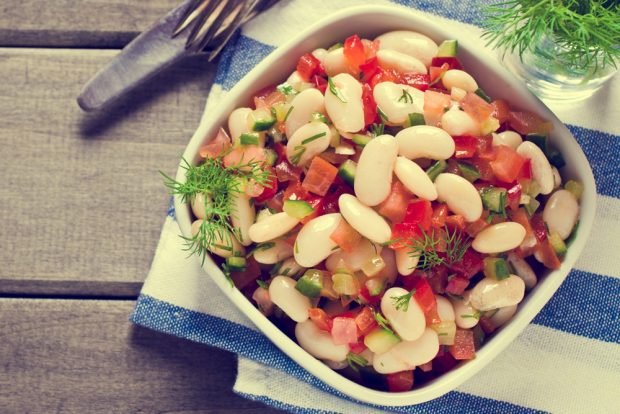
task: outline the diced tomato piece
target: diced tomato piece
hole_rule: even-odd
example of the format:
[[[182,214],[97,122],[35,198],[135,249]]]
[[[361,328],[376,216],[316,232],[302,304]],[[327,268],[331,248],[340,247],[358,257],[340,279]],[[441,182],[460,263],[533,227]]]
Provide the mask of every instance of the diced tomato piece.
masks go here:
[[[330,239],[336,243],[343,251],[348,252],[352,252],[356,247],[360,241],[362,237],[360,233],[358,232],[350,225],[344,220],[341,220],[340,223],[334,231],[330,236]]]
[[[440,351],[433,361],[433,371],[438,374],[447,372],[451,370],[456,366],[458,362],[452,356],[449,352],[443,352],[443,347],[440,347]]]
[[[453,69],[462,70],[462,66],[460,62],[456,57],[449,56],[447,57],[433,57],[431,62],[431,66],[440,67],[444,64],[448,64],[449,68],[449,69]]]
[[[310,81],[314,75],[319,75],[324,73],[324,70],[319,60],[310,53],[306,53],[300,57],[296,69],[302,79],[306,82]]]
[[[369,305],[376,305],[380,302],[381,298],[381,295],[375,295],[377,296],[370,295],[370,293],[368,289],[365,285],[362,285],[360,289],[359,296],[363,301],[365,303]]]
[[[411,238],[418,239],[422,236],[422,231],[418,224],[404,223],[398,223],[393,226],[392,237],[392,241],[389,247],[393,249],[398,249],[406,247],[409,243]]]
[[[430,79],[430,84],[432,85],[438,82],[445,72],[449,70],[451,66],[447,63],[443,63],[440,67],[435,66],[431,66],[429,69]]]
[[[387,374],[386,379],[389,392],[405,392],[411,390],[413,386],[414,381],[413,370],[408,370],[395,373]]]
[[[423,199],[418,199],[410,202],[407,207],[405,216],[403,220],[406,223],[417,224],[425,231],[430,230],[433,210],[432,209],[430,201]]]
[[[379,70],[378,61],[376,57],[371,57],[359,66],[360,74],[360,80],[365,82],[369,82],[378,71]]]
[[[400,75],[399,79],[401,84],[405,84],[413,87],[419,90],[424,92],[424,91],[428,90],[430,82],[430,77],[428,74],[424,74],[409,72],[407,72]]]
[[[393,82],[398,82],[399,78],[399,74],[395,71],[391,69],[385,69],[379,66],[376,72],[369,82],[370,86],[374,89],[375,85],[379,83],[388,81]]]
[[[199,151],[199,155],[203,158],[215,158],[226,151],[231,145],[231,139],[223,128],[220,128],[216,136],[211,140],[200,147]]]
[[[472,330],[457,329],[455,336],[455,340],[454,344],[448,347],[450,354],[457,360],[467,360],[475,358],[475,353],[474,336]]]
[[[468,224],[467,225],[465,230],[468,235],[473,238],[480,232],[490,225],[484,218],[481,218],[477,220]]]
[[[358,74],[360,69],[360,65],[366,61],[366,56],[363,43],[358,35],[353,35],[344,40],[343,51],[346,63],[350,73],[354,75]]]
[[[254,198],[254,201],[258,203],[262,203],[273,197],[278,191],[278,180],[276,175],[270,167],[270,178],[268,183],[264,187],[262,191],[259,195]]]
[[[372,41],[368,39],[362,39],[362,43],[364,47],[364,50],[365,56],[367,60],[372,58],[376,56],[376,52],[379,50],[380,44],[379,40],[374,40]]]
[[[467,279],[471,278],[483,269],[483,260],[484,256],[480,253],[476,252],[473,248],[468,248],[459,262],[453,263],[450,265],[450,269],[457,272],[462,276]]]
[[[532,229],[537,240],[540,243],[544,242],[547,238],[547,230],[541,214],[538,213],[531,217],[530,222]]]
[[[445,219],[448,214],[448,208],[446,204],[439,204],[434,210],[431,219],[431,224],[433,227],[440,228],[445,225]]]
[[[291,181],[288,186],[284,192],[283,197],[284,200],[304,200],[309,196],[308,192],[299,182],[295,181]]]
[[[504,182],[511,183],[516,180],[525,162],[525,158],[520,155],[512,148],[504,145],[495,146],[496,154],[495,160],[491,161],[490,165],[496,178]]]
[[[322,76],[316,75],[315,74],[312,78],[312,82],[319,91],[324,94],[327,88],[328,84],[328,82],[326,78]]]
[[[265,150],[257,145],[246,145],[246,146],[234,148],[224,156],[223,161],[225,166],[228,167],[238,166],[247,164],[251,162],[256,163],[264,162],[266,159]],[[242,170],[247,169],[249,171],[250,167],[246,168],[242,168]]]
[[[480,327],[481,327],[485,334],[489,334],[493,333],[496,329],[496,327],[493,323],[488,317],[482,316],[480,318],[478,323]]]
[[[516,184],[507,190],[507,197],[508,205],[510,209],[514,210],[518,209],[522,193],[522,187],[520,183]]]
[[[423,107],[424,115],[427,124],[435,126],[439,123],[444,113],[445,109],[449,107],[451,102],[451,98],[450,95],[435,91],[429,90],[424,91],[424,103]]]
[[[390,219],[394,223],[402,222],[406,213],[407,205],[411,199],[412,196],[400,181],[396,179],[393,179],[391,187],[391,191],[387,198],[377,206],[377,210],[379,214]]]
[[[469,135],[465,135],[463,136],[456,136],[452,137],[455,143],[455,152],[454,156],[457,158],[472,158],[476,153],[478,146],[479,142],[477,138]]]
[[[529,180],[533,178],[531,159],[527,158],[529,159],[525,159],[525,162],[524,162],[520,172],[519,173],[517,179],[520,180]]]
[[[476,137],[477,141],[478,139],[477,150],[478,155],[484,159],[494,159],[494,155],[492,141],[492,135],[487,135],[486,136],[482,136]]]
[[[490,103],[494,109],[492,114],[500,123],[500,124],[504,123],[508,121],[510,117],[510,107],[506,101],[499,99],[501,100],[496,100]]]
[[[310,214],[304,217],[299,221],[304,224],[317,217],[323,214],[324,197],[316,196],[309,195],[304,200],[312,207],[314,211]]]
[[[355,318],[355,322],[357,326],[360,336],[365,335],[375,328],[377,325],[374,315],[370,307],[366,306],[358,314]]]
[[[491,167],[490,160],[481,158],[477,156],[477,157],[472,158],[470,162],[474,165],[480,174],[480,179],[486,181],[493,181],[494,177],[493,171]]]
[[[457,229],[462,231],[465,229],[466,223],[465,219],[462,215],[458,214],[454,214],[456,215],[450,215],[446,217],[445,221],[445,225],[452,231],[457,230]]]
[[[246,262],[246,267],[244,271],[235,271],[230,274],[232,280],[234,284],[237,288],[241,290],[253,284],[255,286],[255,282],[261,274],[261,270],[258,264],[253,257],[249,257]]]
[[[447,284],[445,288],[445,292],[450,294],[457,295],[462,295],[465,290],[469,284],[469,280],[462,276],[456,275],[449,279]]]
[[[292,166],[285,158],[284,161],[279,162],[275,167],[275,171],[278,181],[283,182],[291,181],[298,182],[301,180],[302,169],[298,167]]]
[[[338,173],[338,169],[320,157],[314,157],[311,162],[310,166],[302,183],[303,188],[318,195],[324,196],[327,192],[334,181]]]
[[[286,96],[281,92],[277,90],[273,90],[272,92],[267,95],[263,96],[255,96],[254,99],[255,108],[270,108],[277,103],[281,103],[286,102]]]
[[[469,115],[475,120],[481,123],[489,118],[492,114],[494,110],[494,107],[479,96],[472,92],[467,92],[465,99],[461,100],[460,104],[464,111]]]
[[[426,279],[426,278],[414,276],[415,280],[414,286],[415,292],[413,296],[420,307],[424,312],[427,324],[428,325],[441,322],[438,314],[436,298],[431,286]]]
[[[537,249],[541,259],[544,266],[550,269],[556,270],[561,267],[561,262],[558,257],[549,240],[547,239],[540,243],[536,248]]]
[[[333,322],[331,317],[329,317],[323,309],[319,308],[310,308],[308,311],[309,317],[315,324],[319,329],[329,332],[331,332]]]
[[[377,117],[377,106],[373,96],[372,87],[371,89],[370,85],[365,83],[362,87],[362,99],[364,114],[364,121],[365,127],[373,123],[374,123]]]
[[[434,267],[426,272],[427,281],[431,286],[434,292],[441,294],[445,293],[445,288],[448,282],[448,278],[449,274],[448,268],[444,265],[440,265]]]
[[[363,341],[364,340],[349,344],[350,351],[355,354],[359,354],[361,353],[367,348]]]
[[[353,318],[349,317],[338,316],[334,318],[332,326],[331,333],[333,341],[336,345],[348,344],[357,342],[358,335],[357,334],[357,326]]]
[[[553,126],[552,123],[531,112],[510,112],[509,121],[510,126],[516,131],[523,135],[531,133],[536,133],[545,135],[552,131]]]

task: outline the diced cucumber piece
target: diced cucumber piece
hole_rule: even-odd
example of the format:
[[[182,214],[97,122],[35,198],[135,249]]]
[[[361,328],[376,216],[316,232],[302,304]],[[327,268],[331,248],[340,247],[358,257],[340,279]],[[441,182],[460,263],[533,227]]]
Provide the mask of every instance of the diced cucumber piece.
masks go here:
[[[369,142],[374,138],[368,135],[358,134],[354,134],[352,138],[352,141],[356,144],[362,146],[362,147],[369,143]]]
[[[315,298],[319,296],[323,287],[323,275],[322,271],[315,269],[308,269],[298,280],[295,287],[299,292],[306,296],[310,298]]]
[[[458,47],[458,41],[453,39],[449,40],[444,40],[439,46],[438,50],[437,57],[453,57],[457,55]]]
[[[429,326],[437,333],[440,346],[441,345],[454,345],[455,340],[456,328],[456,323],[453,321],[443,321]]]
[[[226,263],[228,267],[231,271],[242,271],[246,270],[247,262],[245,257],[232,256],[226,259]]]
[[[259,143],[259,137],[260,139],[259,133],[255,132],[250,132],[252,133],[244,133],[240,135],[240,144],[243,145],[258,145]]]
[[[366,347],[376,354],[381,354],[386,352],[399,343],[401,340],[397,335],[387,330],[380,327],[377,327],[372,331],[364,337],[364,343]]]
[[[275,115],[277,122],[284,122],[287,114],[290,108],[288,104],[287,103],[279,102],[281,103],[277,103],[272,106],[272,111]]]
[[[568,191],[578,200],[580,199],[583,193],[584,188],[582,184],[574,180],[570,180],[565,183],[564,188]]]
[[[434,182],[438,175],[444,172],[447,168],[447,162],[444,160],[438,160],[426,170],[426,173],[433,182]]]
[[[548,239],[555,252],[560,258],[564,257],[567,251],[567,247],[565,243],[557,232],[553,231],[548,235]]]
[[[285,200],[283,204],[283,211],[287,213],[290,216],[297,219],[301,219],[313,213],[314,209],[310,204],[305,201],[301,200]]]
[[[486,187],[482,189],[481,188],[480,192],[483,203],[485,209],[489,210],[490,212],[501,213],[505,213],[506,202],[507,190],[503,188],[491,187]]]
[[[406,123],[406,127],[408,127],[420,125],[424,125],[426,124],[423,113],[410,113],[409,115],[408,113],[408,118]]]
[[[486,334],[480,325],[481,324],[477,324],[472,330],[474,339],[474,346],[476,350],[479,350],[483,343],[485,342],[486,338]]]
[[[340,165],[338,172],[339,177],[352,186],[354,183],[357,165],[355,161],[348,159]]]
[[[567,247],[571,245],[574,241],[576,239],[580,223],[578,220],[577,222],[572,230],[572,231],[569,236],[565,241],[565,243]]]
[[[488,103],[492,102],[492,100],[486,93],[483,89],[479,88],[475,91],[476,96],[477,95]]]
[[[473,183],[475,181],[480,178],[480,174],[476,167],[470,164],[462,162],[458,162],[457,165],[460,172],[464,178]]]
[[[271,111],[264,108],[254,110],[249,117],[250,121],[251,129],[256,132],[266,131],[273,126],[276,122],[276,118]]]
[[[527,213],[530,217],[533,216],[536,211],[540,205],[540,203],[536,198],[532,197],[530,197],[530,199],[529,203],[524,205],[524,207]]]
[[[508,263],[505,259],[498,257],[486,257],[483,261],[484,266],[483,269],[484,275],[489,278],[497,280],[502,280],[508,278],[510,275],[510,271]]]

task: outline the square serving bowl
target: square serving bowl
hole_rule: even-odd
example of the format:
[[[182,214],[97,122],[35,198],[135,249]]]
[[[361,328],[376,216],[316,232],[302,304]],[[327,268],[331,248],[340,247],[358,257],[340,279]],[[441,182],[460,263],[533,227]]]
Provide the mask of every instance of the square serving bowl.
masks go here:
[[[382,33],[394,30],[412,30],[425,34],[438,43],[446,39],[457,39],[459,43],[459,58],[468,72],[472,73],[481,87],[495,99],[506,99],[512,107],[535,112],[553,123],[552,141],[565,157],[566,165],[562,170],[562,176],[580,181],[584,186],[581,208],[579,232],[560,268],[547,274],[523,300],[515,316],[480,348],[474,360],[462,363],[450,372],[408,392],[391,393],[368,388],[346,378],[310,355],[257,310],[255,306],[236,289],[232,288],[219,268],[208,256],[205,261],[203,268],[235,306],[242,312],[283,352],[323,382],[358,401],[387,406],[403,406],[421,403],[438,397],[452,390],[479,371],[518,336],[548,301],[563,281],[581,253],[591,229],[594,217],[596,190],[592,171],[582,150],[569,131],[554,114],[521,83],[511,76],[488,52],[479,50],[466,38],[446,25],[398,7],[365,6],[347,9],[330,15],[275,50],[231,89],[222,102],[205,116],[184,152],[183,158],[194,165],[200,162],[198,150],[205,140],[215,136],[219,127],[225,124],[229,113],[235,108],[249,104],[254,93],[267,86],[283,82],[295,68],[298,58],[304,53],[339,42],[352,34],[371,39]],[[191,212],[189,206],[176,197],[175,202],[176,217],[183,235],[190,236]],[[179,167],[176,180],[185,182],[184,169]]]

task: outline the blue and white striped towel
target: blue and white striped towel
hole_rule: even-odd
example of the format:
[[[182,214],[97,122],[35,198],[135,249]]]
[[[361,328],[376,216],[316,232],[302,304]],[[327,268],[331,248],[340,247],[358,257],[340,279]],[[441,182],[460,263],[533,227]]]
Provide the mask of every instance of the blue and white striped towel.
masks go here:
[[[583,148],[592,166],[598,189],[598,210],[591,238],[575,268],[544,309],[515,341],[489,365],[455,391],[428,403],[394,410],[401,412],[489,413],[508,412],[620,413],[620,237],[620,122],[620,77],[616,76],[605,88],[584,104],[551,107],[568,126]],[[362,405],[340,396],[289,359],[273,345],[235,308],[201,269],[196,258],[187,259],[172,209],[166,219],[152,266],[132,316],[132,322],[163,332],[225,349],[239,354],[239,371],[234,390],[241,395],[292,412],[314,413],[323,412],[361,413],[382,412],[388,408]],[[319,0],[311,1],[293,0],[283,2],[245,26],[242,33],[228,46],[222,57],[215,84],[208,98],[207,110],[219,100],[240,78],[278,45],[295,34],[298,30],[341,8],[362,4],[393,4],[385,0]],[[415,8],[476,37],[480,34],[477,2],[436,0],[400,1],[395,2],[402,6]]]

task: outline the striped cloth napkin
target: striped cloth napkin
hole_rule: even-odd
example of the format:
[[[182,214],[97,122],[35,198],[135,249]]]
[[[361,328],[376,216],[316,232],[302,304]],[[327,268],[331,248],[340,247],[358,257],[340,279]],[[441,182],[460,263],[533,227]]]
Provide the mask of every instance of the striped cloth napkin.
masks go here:
[[[586,103],[563,106],[553,105],[552,109],[568,126],[583,148],[592,166],[598,189],[598,210],[591,238],[575,268],[544,309],[515,341],[487,367],[456,390],[431,402],[391,410],[410,413],[441,412],[508,412],[619,413],[620,408],[620,262],[618,254],[620,227],[620,122],[620,77],[617,77]],[[341,395],[291,361],[252,325],[224,296],[199,266],[199,259],[186,257],[172,207],[168,213],[151,269],[131,318],[134,323],[174,335],[228,350],[239,355],[238,377],[233,390],[241,395],[290,412],[317,413],[321,412],[364,413],[384,412],[390,408],[359,404]],[[237,81],[278,45],[296,34],[298,30],[341,8],[364,4],[395,4],[387,1],[334,0],[293,0],[282,2],[245,26],[241,34],[230,43],[222,56],[215,83],[208,98],[207,109],[216,104]],[[435,0],[401,1],[395,6],[414,8],[476,38],[480,33],[476,2]]]

